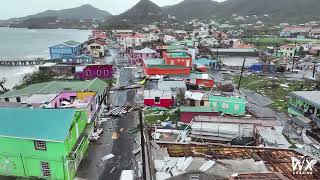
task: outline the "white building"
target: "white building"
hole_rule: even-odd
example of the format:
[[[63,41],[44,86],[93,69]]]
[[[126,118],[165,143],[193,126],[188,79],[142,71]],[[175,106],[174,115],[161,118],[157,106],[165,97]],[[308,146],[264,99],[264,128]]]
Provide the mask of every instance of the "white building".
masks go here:
[[[118,38],[117,40],[120,46],[124,48],[132,47],[137,46],[142,46],[142,43],[147,41],[144,35],[140,34],[121,34]]]

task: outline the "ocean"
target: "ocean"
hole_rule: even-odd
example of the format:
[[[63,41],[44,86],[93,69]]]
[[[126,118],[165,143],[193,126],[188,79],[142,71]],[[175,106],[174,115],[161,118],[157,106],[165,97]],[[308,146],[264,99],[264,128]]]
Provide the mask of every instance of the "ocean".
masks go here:
[[[1,42],[0,49],[0,61],[4,59],[11,59],[34,58],[49,58],[49,51],[48,47],[63,42],[70,40],[73,40],[81,42],[87,40],[90,34],[89,30],[50,29],[26,29],[22,28],[17,29],[13,28],[0,28],[0,38]],[[34,72],[39,68],[35,66],[30,66],[10,67],[0,66],[0,80],[4,78],[6,79],[5,87],[11,88],[15,85],[20,83],[24,75]]]

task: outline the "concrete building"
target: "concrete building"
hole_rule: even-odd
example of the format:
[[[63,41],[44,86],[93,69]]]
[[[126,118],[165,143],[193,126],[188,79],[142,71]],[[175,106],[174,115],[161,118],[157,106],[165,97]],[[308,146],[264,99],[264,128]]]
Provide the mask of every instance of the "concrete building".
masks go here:
[[[81,53],[81,43],[74,41],[69,41],[53,46],[49,47],[49,50],[51,59],[59,59],[64,57],[65,56],[70,56],[74,57],[75,56],[79,56]]]
[[[8,109],[0,109],[0,121],[2,125],[0,127],[0,159],[3,159],[0,163],[0,175],[7,176],[13,176],[27,178],[32,178],[51,179],[64,180],[73,179],[76,173],[78,167],[88,148],[89,142],[86,132],[91,128],[87,124],[87,120],[85,115],[73,109],[61,109],[57,110],[47,109],[23,109],[10,108]]]
[[[288,113],[289,113],[296,116],[303,116],[308,118],[312,120],[318,124],[319,127],[320,125],[320,91],[297,91],[290,93],[290,99],[288,105]]]

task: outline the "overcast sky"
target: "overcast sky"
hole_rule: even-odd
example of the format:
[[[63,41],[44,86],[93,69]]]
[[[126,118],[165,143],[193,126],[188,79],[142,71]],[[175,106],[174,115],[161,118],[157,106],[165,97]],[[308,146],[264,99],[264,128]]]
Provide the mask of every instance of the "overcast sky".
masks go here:
[[[79,6],[83,4],[90,4],[96,7],[107,11],[113,14],[118,14],[128,9],[138,2],[140,0],[7,0],[1,3],[0,10],[0,19],[7,19],[15,17],[21,17],[33,14],[44,11],[49,9],[54,10],[64,9]],[[184,0],[151,0],[160,6],[176,4]],[[215,0],[218,1],[223,1],[221,0]]]

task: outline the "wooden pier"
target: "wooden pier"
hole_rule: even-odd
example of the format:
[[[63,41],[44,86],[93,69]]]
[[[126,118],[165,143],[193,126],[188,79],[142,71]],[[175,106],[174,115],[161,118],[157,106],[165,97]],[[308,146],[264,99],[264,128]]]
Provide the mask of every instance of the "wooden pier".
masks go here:
[[[27,59],[15,60],[8,60],[0,59],[0,66],[26,66],[41,65],[47,62],[49,62],[48,60],[40,58],[35,58],[37,59],[31,59],[25,60]]]

